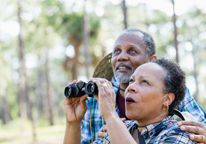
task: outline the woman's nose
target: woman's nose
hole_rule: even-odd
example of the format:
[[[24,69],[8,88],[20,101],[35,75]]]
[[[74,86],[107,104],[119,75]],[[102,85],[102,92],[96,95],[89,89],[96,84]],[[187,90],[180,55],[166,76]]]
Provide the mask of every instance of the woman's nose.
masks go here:
[[[127,89],[128,92],[135,92],[136,93],[137,92],[137,88],[135,86],[133,82],[131,85],[130,83]]]

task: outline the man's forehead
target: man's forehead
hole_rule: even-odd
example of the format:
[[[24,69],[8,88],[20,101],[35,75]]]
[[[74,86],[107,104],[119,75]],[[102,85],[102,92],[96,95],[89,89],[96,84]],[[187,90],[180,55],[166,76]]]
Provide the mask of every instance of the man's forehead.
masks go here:
[[[143,37],[144,35],[140,32],[126,32],[122,34],[116,39],[114,46],[115,44],[115,46],[121,44],[119,43],[124,42],[139,43],[144,44]]]
[[[140,32],[136,31],[138,32],[127,32],[123,33],[119,36],[117,40],[121,38],[128,38],[128,36],[131,40],[131,37],[135,36],[136,37],[143,38],[144,35]]]

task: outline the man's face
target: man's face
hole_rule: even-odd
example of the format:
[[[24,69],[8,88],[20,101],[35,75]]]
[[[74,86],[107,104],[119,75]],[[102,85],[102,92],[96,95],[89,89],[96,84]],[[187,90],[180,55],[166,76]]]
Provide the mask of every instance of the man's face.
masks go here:
[[[149,61],[149,59],[146,53],[146,45],[143,40],[143,34],[139,32],[133,32],[129,33],[125,33],[119,36],[116,41],[114,47],[111,62],[113,70],[114,75],[117,81],[121,83],[128,83],[131,76],[137,67]]]

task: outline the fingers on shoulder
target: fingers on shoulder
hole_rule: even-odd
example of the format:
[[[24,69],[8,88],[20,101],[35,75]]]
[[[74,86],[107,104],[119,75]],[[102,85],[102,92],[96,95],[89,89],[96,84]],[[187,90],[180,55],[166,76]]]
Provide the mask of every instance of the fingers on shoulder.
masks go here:
[[[195,121],[182,121],[180,122],[181,124],[182,125],[195,126],[203,127],[205,125],[203,123]]]
[[[180,129],[186,131],[191,132],[189,133],[193,133],[199,135],[200,135],[205,133],[205,129],[201,127],[197,126],[181,126]]]
[[[202,144],[206,143],[205,136],[203,135],[197,135],[191,134],[190,137],[190,139],[194,141],[200,143],[204,143]]]

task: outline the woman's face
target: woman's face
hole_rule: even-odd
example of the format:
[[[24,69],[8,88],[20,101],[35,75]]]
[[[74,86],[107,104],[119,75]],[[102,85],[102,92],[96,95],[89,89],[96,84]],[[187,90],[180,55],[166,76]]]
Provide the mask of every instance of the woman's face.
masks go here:
[[[163,106],[164,96],[165,95],[163,91],[165,86],[164,85],[164,79],[167,73],[167,71],[157,64],[155,63],[147,63],[138,67],[133,74],[130,79],[129,85],[127,88],[125,92],[125,96],[126,102],[125,101],[126,107],[126,116],[131,119],[136,120],[139,122],[142,121],[146,122],[151,120],[157,117],[161,114]]]

